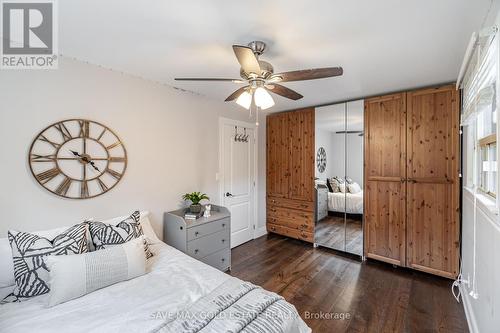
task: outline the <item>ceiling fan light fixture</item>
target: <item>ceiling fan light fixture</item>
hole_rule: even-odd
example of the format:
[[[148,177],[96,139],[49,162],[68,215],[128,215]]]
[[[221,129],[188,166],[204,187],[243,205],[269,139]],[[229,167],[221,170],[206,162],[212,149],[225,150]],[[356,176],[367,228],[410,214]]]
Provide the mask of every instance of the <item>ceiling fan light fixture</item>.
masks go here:
[[[246,90],[236,99],[236,103],[246,109],[250,109],[251,104],[252,100],[252,95]]]
[[[274,106],[275,103],[272,97],[266,89],[262,87],[258,87],[255,91],[254,94],[254,98],[255,104],[263,110],[267,109],[273,106]]]

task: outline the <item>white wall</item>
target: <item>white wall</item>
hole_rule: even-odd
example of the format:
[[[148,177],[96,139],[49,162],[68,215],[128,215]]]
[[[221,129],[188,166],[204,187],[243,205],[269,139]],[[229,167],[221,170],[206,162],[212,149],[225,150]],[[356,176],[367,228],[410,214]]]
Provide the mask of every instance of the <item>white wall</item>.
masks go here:
[[[324,179],[336,176],[341,176],[346,175],[363,186],[363,155],[364,151],[363,146],[363,137],[361,137],[357,134],[347,134],[347,147],[345,141],[345,134],[338,134],[317,128],[315,141],[316,149],[316,154],[319,147],[324,147],[327,154],[327,166],[324,173],[319,173],[315,164],[315,176],[321,179]],[[347,150],[347,156],[345,153]]]
[[[331,153],[332,136],[332,132],[324,130],[317,128],[315,130],[315,177],[321,179],[325,179],[333,176],[330,171],[333,164],[333,157]],[[325,149],[327,162],[324,172],[320,173],[317,167],[317,152],[320,147],[322,147]]]
[[[363,188],[364,166],[363,160],[364,158],[364,138],[358,134],[347,134],[347,160],[346,175],[351,178],[356,182]]]
[[[316,150],[316,154],[319,147],[323,146],[327,154],[327,167],[324,173],[319,173],[317,169],[315,173],[316,177],[323,179],[336,176],[342,176],[346,175],[363,186],[363,142],[364,138],[357,133],[346,134],[342,133],[337,134],[338,131],[362,131],[364,119],[364,100],[358,100],[344,103],[329,105],[316,108],[315,121],[316,141],[315,139]],[[346,120],[346,110],[347,112],[347,123]]]
[[[5,237],[7,230],[11,228],[29,231],[45,229],[76,223],[87,217],[106,218],[130,213],[134,209],[150,210],[154,227],[161,238],[163,212],[178,208],[182,203],[179,197],[185,192],[199,190],[207,193],[217,203],[219,196],[216,175],[218,171],[218,122],[220,116],[248,121],[248,114],[233,104],[226,104],[138,78],[62,57],[58,71],[3,71],[0,75],[0,159],[2,182],[0,194],[0,207],[2,214],[0,225],[0,237]],[[115,131],[123,141],[128,153],[128,167],[124,177],[116,187],[109,192],[97,198],[85,200],[71,200],[58,197],[43,189],[34,179],[30,173],[27,161],[28,150],[35,135],[49,124],[72,117],[85,118],[103,123]],[[260,154],[259,171],[265,170],[265,126],[261,126],[259,137]],[[258,182],[260,194],[265,193],[265,173],[260,173]],[[260,226],[265,226],[265,207],[259,207]],[[265,196],[258,201],[265,202]]]
[[[490,209],[478,200],[474,208],[474,197],[468,189],[464,187],[462,205],[462,232],[461,237],[462,241],[461,248],[462,263],[461,268],[462,278],[470,282],[461,284],[463,302],[470,328],[472,332],[498,332],[500,327],[500,216],[492,213]],[[491,4],[491,9],[482,27],[478,27],[477,31],[495,24],[500,26],[500,1],[494,0]],[[472,184],[473,180],[472,173],[472,164],[467,162],[466,156],[462,156],[464,163],[464,184]],[[473,147],[467,139],[467,127],[464,127],[464,148],[469,147],[465,152]],[[472,280],[474,276],[475,271],[477,298],[473,298],[469,293],[473,290]],[[476,237],[474,237],[474,225],[476,229]]]
[[[330,177],[339,176],[341,177],[345,175],[345,164],[346,160],[345,155],[346,150],[345,143],[345,134],[337,134],[331,132],[331,139],[330,149],[328,152],[330,156]]]
[[[462,237],[462,277],[470,282],[470,284],[462,284],[462,297],[465,309],[472,332],[497,332],[500,327],[500,226],[498,217],[490,212],[484,205],[478,202],[476,210],[476,238],[474,242],[474,205],[473,196],[469,190],[463,189],[463,198]],[[469,293],[473,290],[472,282],[474,275],[474,245],[476,262],[475,266],[477,299],[473,298]]]

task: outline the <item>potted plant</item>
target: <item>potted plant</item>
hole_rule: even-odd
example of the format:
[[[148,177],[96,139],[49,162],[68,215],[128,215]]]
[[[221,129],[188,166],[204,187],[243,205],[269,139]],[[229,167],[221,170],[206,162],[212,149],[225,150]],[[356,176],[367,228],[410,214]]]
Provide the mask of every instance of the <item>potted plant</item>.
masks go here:
[[[198,192],[193,192],[191,193],[186,193],[182,198],[187,201],[191,201],[190,210],[191,213],[200,213],[201,211],[201,206],[200,202],[205,199],[209,201],[209,197],[204,193]]]

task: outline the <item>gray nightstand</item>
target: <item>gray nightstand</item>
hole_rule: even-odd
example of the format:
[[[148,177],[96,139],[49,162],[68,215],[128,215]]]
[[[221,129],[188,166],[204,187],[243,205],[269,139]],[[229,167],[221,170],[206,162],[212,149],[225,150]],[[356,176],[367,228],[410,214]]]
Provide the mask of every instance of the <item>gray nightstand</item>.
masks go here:
[[[315,221],[319,221],[328,216],[328,188],[326,185],[318,184],[316,188],[317,199],[316,216],[317,220]]]
[[[181,209],[174,211],[164,213],[164,239],[166,243],[191,256],[207,264],[223,271],[230,270],[231,266],[230,233],[230,214],[227,208],[219,206],[212,205],[211,216],[207,218],[201,217],[195,220],[184,220],[184,214],[187,209]]]

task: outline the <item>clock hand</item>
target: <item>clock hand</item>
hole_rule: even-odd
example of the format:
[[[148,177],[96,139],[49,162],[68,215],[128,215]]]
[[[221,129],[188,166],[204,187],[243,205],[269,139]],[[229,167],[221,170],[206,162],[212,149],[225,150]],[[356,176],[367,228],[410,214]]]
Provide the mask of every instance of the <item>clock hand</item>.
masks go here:
[[[74,155],[79,157],[85,162],[91,165],[96,171],[100,172],[99,168],[96,165],[95,167],[95,163],[89,159],[81,155],[77,152],[72,150],[69,151]]]
[[[99,168],[96,166],[94,165],[96,164],[92,161],[89,162],[92,167],[99,172],[100,172]]]
[[[78,152],[71,150],[69,151],[75,156],[81,157],[81,156]]]

